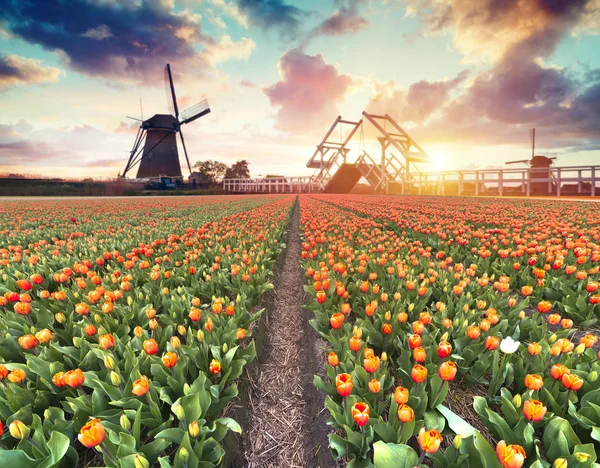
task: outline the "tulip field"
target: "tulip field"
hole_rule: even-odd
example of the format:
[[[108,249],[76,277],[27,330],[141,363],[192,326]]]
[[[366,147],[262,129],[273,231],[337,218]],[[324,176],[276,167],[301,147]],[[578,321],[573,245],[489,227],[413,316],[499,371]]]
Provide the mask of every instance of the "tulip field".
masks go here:
[[[264,297],[278,292],[277,264],[285,255],[302,268],[304,291],[297,313],[311,325],[323,351],[311,388],[324,399],[331,466],[410,468],[416,466],[492,468],[595,467],[600,453],[600,203],[489,198],[341,195],[273,195],[0,201],[0,467],[212,467],[225,465],[229,434],[236,434],[249,445],[256,436],[236,419],[230,408],[240,402],[239,385],[249,366],[260,366],[254,336],[264,322]],[[299,227],[301,245],[296,252],[285,247],[291,224]],[[302,431],[309,438],[312,423],[305,421]],[[305,466],[316,466],[307,453]],[[272,418],[286,420],[285,410]]]
[[[316,376],[313,384],[327,394],[325,402],[333,432],[329,437],[332,454],[352,467],[375,466],[412,467],[423,463],[439,467],[595,467],[600,447],[600,368],[595,324],[600,317],[599,271],[600,205],[551,201],[417,197],[314,196],[301,201],[302,260],[306,275],[306,290],[314,299],[306,305],[314,314],[311,324],[329,346],[325,377]],[[476,414],[483,431],[478,431],[446,405],[460,386],[461,394],[478,385],[488,393],[470,398],[468,411]]]
[[[1,467],[97,466],[142,467],[154,466],[201,467],[219,466],[223,456],[221,442],[227,431],[241,431],[235,420],[221,417],[225,406],[237,396],[236,380],[255,355],[249,328],[262,312],[255,309],[260,296],[270,288],[269,270],[279,256],[293,197],[236,197],[176,198],[139,201],[134,199],[6,202],[0,208],[0,293],[0,421]]]

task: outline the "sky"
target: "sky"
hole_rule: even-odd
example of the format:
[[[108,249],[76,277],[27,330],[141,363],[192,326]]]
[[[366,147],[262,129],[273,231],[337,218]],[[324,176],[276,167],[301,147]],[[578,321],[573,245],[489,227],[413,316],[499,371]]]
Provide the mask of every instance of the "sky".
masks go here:
[[[429,155],[432,163],[420,165],[421,171],[502,167],[507,160],[526,159],[531,155],[531,128],[536,127],[536,153],[557,157],[556,166],[600,164],[600,0],[82,0],[0,1],[0,173],[22,173],[61,177],[113,178],[124,169],[139,123],[126,117],[141,118],[167,112],[163,71],[166,63],[171,63],[180,110],[207,98],[212,112],[182,128],[191,162],[215,159],[229,164],[247,158],[252,175],[312,175],[306,163],[337,116],[357,122],[364,111],[391,115]],[[357,132],[351,143],[350,161],[364,150],[375,157],[381,154],[373,129],[365,125],[364,133]]]

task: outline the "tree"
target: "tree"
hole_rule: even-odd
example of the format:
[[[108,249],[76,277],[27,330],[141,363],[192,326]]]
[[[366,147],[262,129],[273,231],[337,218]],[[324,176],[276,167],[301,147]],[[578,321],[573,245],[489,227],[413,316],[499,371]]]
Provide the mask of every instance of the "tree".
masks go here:
[[[227,170],[227,165],[221,162],[214,160],[208,160],[206,161],[199,161],[195,163],[193,167],[200,173],[206,175],[209,179],[211,184],[217,184],[221,182],[224,177]]]
[[[250,178],[249,162],[246,160],[240,160],[227,169],[225,173],[225,178]]]

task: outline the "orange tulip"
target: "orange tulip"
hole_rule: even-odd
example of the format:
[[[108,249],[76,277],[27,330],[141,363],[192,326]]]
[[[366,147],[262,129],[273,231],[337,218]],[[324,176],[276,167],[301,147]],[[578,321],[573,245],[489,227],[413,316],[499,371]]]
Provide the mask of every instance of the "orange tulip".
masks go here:
[[[542,350],[541,346],[537,343],[535,342],[531,342],[528,346],[528,351],[531,356],[536,356],[540,354]]]
[[[53,384],[59,387],[62,387],[66,385],[65,378],[64,379],[65,373],[63,372],[58,372],[53,376],[52,380]]]
[[[434,429],[427,431],[422,427],[418,435],[418,442],[421,449],[422,450],[427,453],[434,453],[438,450],[443,439],[439,431]]]
[[[569,368],[562,364],[556,364],[551,367],[550,371],[550,375],[556,380],[562,380],[563,375],[568,374],[571,372]]]
[[[352,393],[353,385],[352,377],[348,373],[343,373],[336,376],[336,389],[339,395],[344,398]]]
[[[394,398],[397,404],[400,405],[407,403],[409,398],[409,390],[405,388],[400,386],[395,389],[394,396]]]
[[[99,345],[102,349],[107,350],[112,349],[115,345],[115,340],[113,335],[111,334],[100,335],[98,342]]]
[[[365,426],[369,422],[370,408],[368,404],[364,402],[357,402],[352,406],[351,411],[352,416],[357,425],[361,427]]]
[[[177,363],[178,357],[176,353],[172,352],[166,352],[162,357],[162,361],[165,367],[169,368],[173,368]]]
[[[569,390],[578,391],[582,386],[584,382],[580,377],[575,374],[566,373],[562,375],[561,380],[563,386]]]
[[[102,425],[99,419],[91,419],[87,424],[82,427],[78,436],[79,441],[87,448],[92,448],[100,444],[104,441],[106,434],[105,430]]]
[[[69,371],[65,373],[63,378],[65,383],[72,388],[77,388],[81,386],[85,381],[85,377],[81,369],[74,369],[76,370]]]
[[[490,351],[497,349],[500,343],[500,339],[498,337],[494,336],[487,336],[484,342],[484,346]]]
[[[30,350],[34,348],[39,344],[38,340],[34,335],[28,334],[29,335],[24,335],[18,338],[18,343],[22,348],[26,350]]]
[[[381,389],[380,381],[376,379],[372,379],[368,384],[368,389],[369,387],[370,392],[375,393],[379,393],[379,392]]]
[[[20,383],[24,381],[26,377],[26,373],[23,370],[19,369],[14,369],[9,373],[7,377],[10,382],[15,383]]]
[[[337,355],[334,351],[331,351],[328,355],[328,364],[333,367],[337,367],[339,364],[339,359]]]
[[[149,388],[149,381],[147,377],[146,376],[142,376],[141,378],[134,381],[132,385],[132,394],[133,394],[139,397],[143,396],[148,392]]]
[[[407,423],[413,420],[414,418],[414,412],[412,408],[406,404],[400,404],[397,411],[397,416],[399,420],[403,423]]]
[[[371,374],[377,371],[379,367],[380,361],[379,357],[375,356],[370,356],[372,357],[366,358],[363,361],[363,365],[366,371],[366,372]]]
[[[526,457],[524,449],[518,445],[506,445],[505,441],[501,440],[497,445],[496,449],[497,457],[499,461],[503,468],[521,468],[523,465]]]
[[[543,385],[543,379],[540,375],[536,374],[527,374],[525,378],[525,384],[528,389],[533,390],[539,390]]]
[[[441,364],[438,373],[441,379],[448,382],[453,381],[457,373],[457,367],[455,363],[451,361],[448,361]]]
[[[220,373],[221,371],[221,364],[218,360],[214,359],[213,359],[210,364],[209,366],[209,370],[212,374],[216,375]]]
[[[337,330],[341,328],[344,322],[345,317],[344,314],[340,313],[334,313],[330,318],[330,324],[332,328]]]
[[[546,313],[551,310],[552,306],[552,303],[548,301],[542,301],[538,304],[537,308],[538,312],[542,313]]]
[[[523,411],[524,416],[528,419],[533,422],[537,422],[542,420],[548,409],[543,405],[543,403],[537,400],[526,400],[524,404]]]
[[[427,355],[425,349],[421,347],[420,347],[413,349],[413,356],[414,360],[418,363],[423,363],[426,359]]]
[[[411,372],[411,377],[414,382],[418,384],[424,382],[427,378],[428,371],[425,367],[419,364],[418,364],[413,367],[413,368]]]
[[[149,355],[153,355],[157,353],[158,351],[158,344],[155,339],[150,338],[152,339],[145,340],[143,343],[143,348],[145,352]]]

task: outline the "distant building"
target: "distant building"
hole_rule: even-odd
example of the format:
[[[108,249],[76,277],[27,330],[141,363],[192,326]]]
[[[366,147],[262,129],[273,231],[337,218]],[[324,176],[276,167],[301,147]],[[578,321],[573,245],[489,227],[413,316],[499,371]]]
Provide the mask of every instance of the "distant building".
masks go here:
[[[202,173],[198,172],[193,172],[188,179],[189,183],[192,187],[205,188],[210,186],[211,182],[210,178],[206,175]]]

